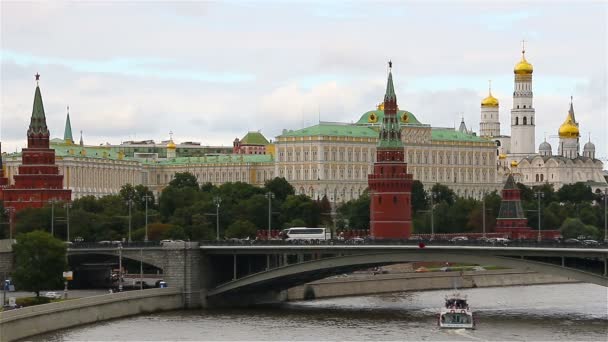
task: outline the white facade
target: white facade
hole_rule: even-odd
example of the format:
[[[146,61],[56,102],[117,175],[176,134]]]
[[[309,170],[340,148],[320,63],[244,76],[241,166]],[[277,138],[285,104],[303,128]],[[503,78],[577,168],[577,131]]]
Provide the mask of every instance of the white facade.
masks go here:
[[[515,74],[515,83],[513,95],[513,106],[511,112],[511,154],[520,155],[531,155],[535,154],[535,110],[533,106],[532,73],[527,74]]]

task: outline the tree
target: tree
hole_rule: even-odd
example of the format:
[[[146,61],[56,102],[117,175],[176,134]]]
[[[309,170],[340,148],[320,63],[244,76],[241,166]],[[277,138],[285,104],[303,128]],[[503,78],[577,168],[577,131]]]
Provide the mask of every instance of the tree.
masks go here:
[[[288,196],[295,194],[295,190],[291,184],[283,177],[275,177],[274,179],[266,181],[265,186],[266,191],[270,191],[270,192],[274,193],[276,199],[281,202],[285,201]]]
[[[177,172],[169,183],[169,187],[180,188],[196,188],[198,191],[199,187],[198,182],[196,178],[192,173],[188,172]]]
[[[579,182],[572,184],[565,184],[558,190],[557,194],[560,202],[567,202],[576,203],[589,202],[594,199],[594,195],[590,187],[581,182]]]
[[[567,218],[563,223],[560,228],[561,233],[564,238],[576,238],[580,236],[597,238],[600,234],[599,230],[595,227],[590,225],[585,225],[580,219],[576,218]]]
[[[411,202],[412,204],[412,213],[415,214],[419,211],[428,209],[428,201],[427,194],[422,183],[418,180],[414,180],[412,184]]]
[[[51,289],[60,287],[62,283],[62,272],[67,268],[66,259],[66,245],[61,241],[52,237],[49,233],[41,231],[35,231],[25,234],[21,234],[17,236],[17,242],[14,246],[16,268],[13,275],[16,285],[21,289],[28,291],[35,292],[37,297],[40,295],[40,291],[44,289]]]
[[[251,222],[247,220],[237,220],[231,224],[228,228],[225,233],[225,238],[254,238],[256,234],[257,229],[255,225]]]
[[[437,203],[442,202],[446,202],[449,206],[453,205],[456,197],[454,191],[445,185],[438,183],[437,183],[432,187],[431,192],[436,195],[435,196],[434,202]]]

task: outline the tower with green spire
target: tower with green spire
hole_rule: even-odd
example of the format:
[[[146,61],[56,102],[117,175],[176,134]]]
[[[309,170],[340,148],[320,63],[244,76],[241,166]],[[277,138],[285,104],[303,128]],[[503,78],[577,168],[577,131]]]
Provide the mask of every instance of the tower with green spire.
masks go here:
[[[379,139],[376,151],[376,161],[374,165],[374,172],[368,176],[368,186],[370,190],[370,235],[375,239],[406,239],[410,236],[412,227],[411,210],[411,191],[413,179],[412,175],[407,172],[407,165],[404,161],[404,147],[401,137],[401,132],[397,116],[397,100],[394,87],[392,73],[392,62],[389,61],[389,72],[386,90],[384,98],[384,116],[379,135]]]
[[[29,127],[27,132],[28,146],[22,149],[22,161],[18,168],[18,174],[14,175],[14,185],[1,189],[4,207],[13,207],[17,211],[26,208],[39,208],[44,206],[51,200],[69,202],[71,198],[71,190],[69,190],[70,170],[66,168],[66,185],[64,190],[64,175],[59,173],[59,169],[55,162],[55,150],[49,148],[49,139],[50,133],[47,127],[45,113],[40,89],[38,83],[40,75],[36,74],[36,85],[33,108]]]
[[[71,126],[69,110],[69,105],[67,108],[67,114],[64,132],[64,140],[66,144],[70,144],[70,145],[74,143]]]

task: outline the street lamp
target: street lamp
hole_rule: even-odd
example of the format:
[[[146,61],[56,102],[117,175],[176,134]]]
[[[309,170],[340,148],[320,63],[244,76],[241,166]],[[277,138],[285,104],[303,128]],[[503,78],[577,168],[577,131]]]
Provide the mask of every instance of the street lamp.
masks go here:
[[[604,242],[608,243],[608,204],[607,206],[608,200],[608,188],[605,188],[604,191],[604,197],[603,195],[604,201]]]
[[[72,206],[71,203],[67,203],[65,204],[66,212],[66,223],[67,229],[66,238],[66,242],[69,242],[70,240],[70,219],[69,210],[71,207]]]
[[[145,202],[145,235],[144,242],[148,242],[148,202],[152,197],[149,195],[145,195],[144,194],[143,199]]]
[[[431,240],[434,240],[435,233],[434,232],[434,198],[437,198],[437,194],[435,192],[431,192],[430,195],[431,209],[430,207],[431,217]]]
[[[121,292],[122,292],[123,288],[123,284],[122,265],[122,246],[120,245],[116,248],[118,248],[119,256],[119,278],[118,291]]]
[[[538,235],[537,240],[539,243],[542,239],[541,232],[541,199],[544,198],[544,193],[540,191],[537,191],[535,194],[536,199],[537,197],[538,203]]]
[[[13,224],[13,216],[15,212],[15,208],[13,207],[6,207],[4,212],[8,214],[9,224],[9,239],[12,240]]]
[[[132,223],[132,217],[131,212],[132,214],[132,207],[133,201],[130,197],[127,201],[128,209],[128,213],[129,217],[128,222],[128,243],[131,243],[132,241],[131,237]]]
[[[218,240],[218,242],[220,238],[219,229],[219,210],[222,199],[218,196],[217,196],[213,198],[213,203],[215,204],[216,208],[216,240]]]
[[[53,199],[52,199],[48,201],[51,205],[51,235],[54,236],[54,205],[57,201]]]
[[[273,193],[269,191],[265,195],[267,199],[268,197],[268,235],[267,239],[270,240],[271,234],[271,218],[272,214],[271,210],[272,206],[272,202],[271,202],[275,197],[274,193]]]
[[[484,191],[482,199],[482,226],[483,230],[482,237],[485,238],[486,236],[486,217],[485,200],[486,194]]]

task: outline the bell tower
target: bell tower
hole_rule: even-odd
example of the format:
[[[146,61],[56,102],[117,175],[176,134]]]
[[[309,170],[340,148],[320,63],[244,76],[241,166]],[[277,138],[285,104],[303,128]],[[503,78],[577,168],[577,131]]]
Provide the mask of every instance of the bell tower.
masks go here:
[[[392,76],[392,62],[389,60],[389,72],[386,90],[384,98],[384,117],[380,131],[376,154],[376,161],[374,165],[373,174],[368,175],[368,184],[370,191],[370,234],[373,239],[406,239],[410,236],[412,227],[411,210],[411,191],[413,179],[412,175],[407,173],[407,165],[404,161],[404,148],[401,138],[401,132],[397,115],[397,103]]]
[[[522,59],[514,68],[514,81],[513,104],[511,112],[511,153],[516,154],[531,155],[535,153],[535,110],[533,107],[533,99],[532,82],[533,66],[525,59],[525,47],[522,47]]]

